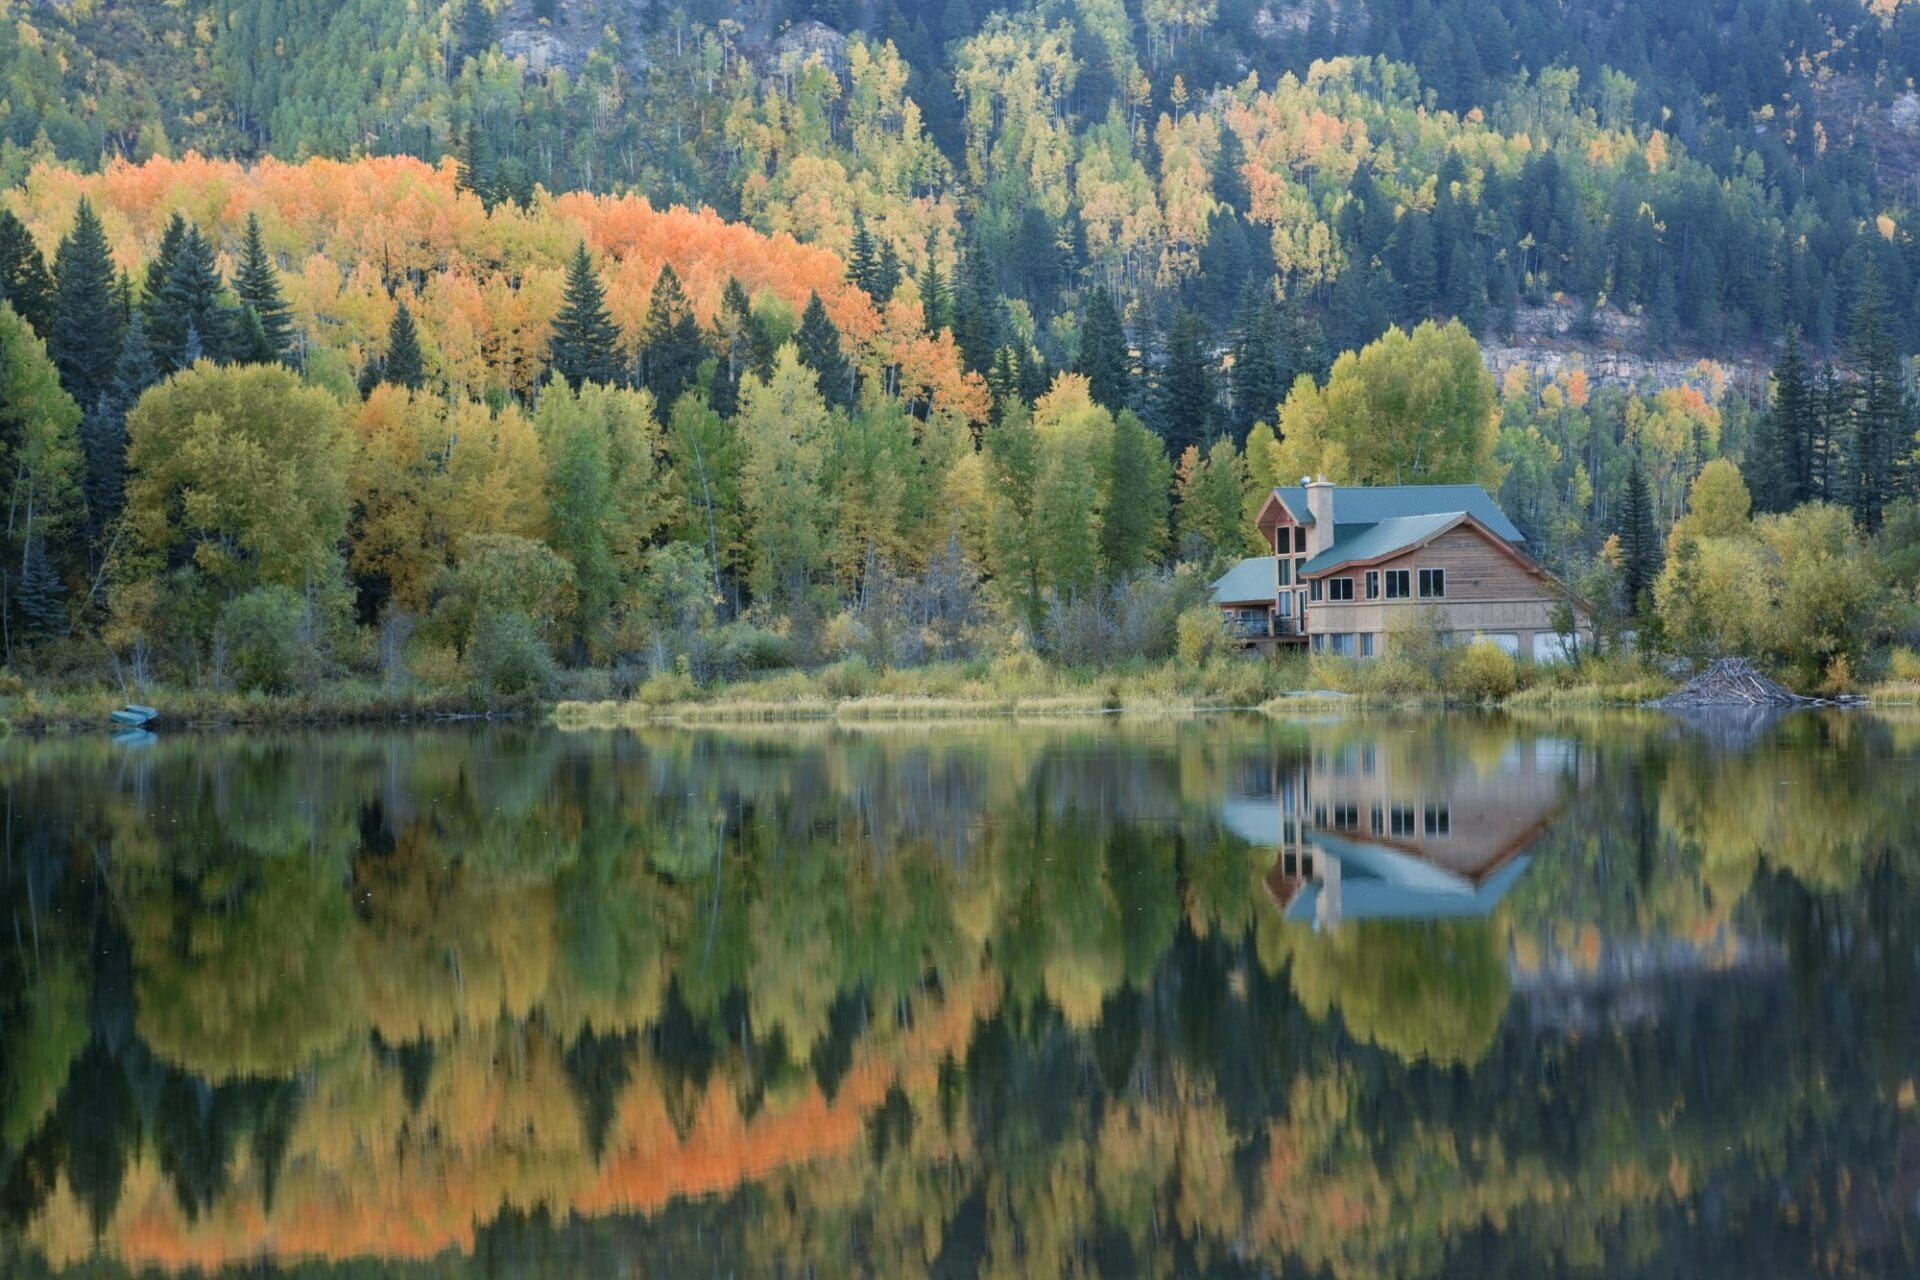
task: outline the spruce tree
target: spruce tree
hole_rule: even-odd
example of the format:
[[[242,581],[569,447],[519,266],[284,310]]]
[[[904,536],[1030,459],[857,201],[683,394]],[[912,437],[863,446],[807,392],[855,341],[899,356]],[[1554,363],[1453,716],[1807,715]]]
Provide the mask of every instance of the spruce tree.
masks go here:
[[[1086,316],[1082,324],[1077,371],[1088,378],[1090,393],[1095,402],[1116,413],[1130,406],[1133,400],[1133,383],[1127,341],[1118,307],[1110,294],[1096,285],[1088,301]]]
[[[839,332],[828,317],[823,303],[817,293],[812,293],[803,314],[796,338],[797,353],[801,362],[815,373],[822,397],[830,407],[851,408],[855,398],[854,372],[842,349]]]
[[[1855,521],[1868,531],[1877,530],[1894,495],[1902,444],[1911,445],[1910,412],[1901,378],[1900,357],[1889,309],[1876,267],[1870,259],[1863,274],[1859,296],[1852,318],[1850,347],[1856,380],[1848,455],[1848,493]]]
[[[142,394],[158,380],[158,370],[154,366],[142,319],[136,311],[126,331],[109,389],[97,398],[82,420],[83,489],[87,511],[87,527],[94,547],[102,547],[123,506],[127,441],[126,416]]]
[[[1197,313],[1185,310],[1177,314],[1168,332],[1166,358],[1155,389],[1155,428],[1167,444],[1169,456],[1178,457],[1189,446],[1205,449],[1215,430],[1215,391],[1205,323]]]
[[[1629,611],[1638,611],[1656,576],[1658,551],[1649,484],[1637,453],[1632,460],[1627,480],[1620,533],[1623,560],[1622,582]]]
[[[65,634],[69,626],[65,603],[65,587],[49,559],[43,539],[36,533],[25,542],[15,588],[15,602],[20,614],[23,634],[29,643],[53,640]]]
[[[213,244],[194,227],[189,226],[179,243],[159,295],[148,300],[147,325],[156,363],[167,374],[186,367],[195,362],[188,338],[196,338],[202,355],[217,362],[225,358],[228,322],[219,298],[223,285],[217,266]]]
[[[9,210],[0,210],[0,300],[9,303],[18,315],[43,338],[47,335],[52,314],[54,286],[41,252],[23,223]]]
[[[115,273],[104,231],[88,200],[81,198],[72,228],[59,244],[55,258],[52,312],[46,337],[49,354],[59,372],[62,385],[78,404],[91,405],[109,388],[119,351],[122,321],[115,299]]]
[[[281,293],[278,277],[265,248],[257,216],[249,213],[241,260],[234,282],[234,290],[242,305],[251,311],[258,328],[258,334],[246,333],[236,348],[254,348],[249,351],[236,350],[235,359],[243,361],[259,362],[286,361],[292,350],[294,337],[290,308]]]
[[[170,218],[153,258],[149,260],[145,271],[143,296],[151,339],[152,310],[157,306],[171,274],[176,257],[188,234],[188,225],[183,215],[176,211]]]
[[[500,200],[498,176],[484,128],[477,120],[469,123],[456,154],[456,183],[459,188],[470,192],[480,199],[484,209],[490,212]]]
[[[951,293],[947,280],[934,255],[933,246],[929,243],[926,266],[919,279],[924,328],[929,335],[936,337],[951,324]]]
[[[651,293],[641,352],[641,383],[654,395],[656,412],[664,424],[674,404],[684,392],[695,384],[706,350],[689,300],[672,266],[663,264]]]
[[[1230,381],[1232,400],[1232,432],[1236,443],[1242,443],[1255,421],[1271,418],[1286,393],[1289,369],[1284,348],[1279,307],[1269,285],[1249,280],[1237,318],[1232,348],[1233,360]]]
[[[1773,372],[1774,398],[1768,418],[1774,455],[1770,467],[1763,468],[1773,479],[1769,510],[1790,510],[1813,497],[1815,470],[1815,450],[1820,434],[1814,384],[1801,346],[1798,326],[1789,326],[1780,359]]]
[[[619,331],[606,309],[604,292],[584,242],[579,244],[569,264],[562,308],[554,320],[549,346],[550,368],[576,390],[586,382],[610,385],[620,381]]]
[[[493,15],[483,0],[468,0],[462,8],[459,31],[459,53],[461,62],[483,56],[494,43],[495,39]]]
[[[984,374],[1003,343],[1003,306],[994,285],[991,265],[976,246],[965,253],[956,270],[951,322],[955,340],[966,368]]]
[[[875,273],[877,265],[876,247],[861,214],[856,210],[854,217],[854,230],[848,262],[848,279],[858,287],[871,296],[875,295]],[[883,301],[875,296],[876,302]]]
[[[877,306],[883,306],[891,301],[900,284],[902,277],[902,269],[898,253],[891,240],[881,243],[874,271],[873,287],[868,292]]]
[[[381,381],[417,391],[425,385],[426,377],[424,358],[419,344],[417,330],[406,302],[403,298],[398,304],[389,329],[387,349],[381,365]]]

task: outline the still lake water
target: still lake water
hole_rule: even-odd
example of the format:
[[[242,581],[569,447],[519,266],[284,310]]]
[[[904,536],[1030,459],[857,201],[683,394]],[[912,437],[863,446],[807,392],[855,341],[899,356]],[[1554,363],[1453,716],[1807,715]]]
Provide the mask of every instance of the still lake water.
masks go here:
[[[1636,712],[1568,718],[1205,719],[1183,722],[570,734],[531,728],[178,737],[135,750],[92,739],[0,744],[6,851],[0,946],[0,1276],[295,1272],[313,1276],[1913,1275],[1920,1256],[1920,718],[1806,713],[1706,727]]]

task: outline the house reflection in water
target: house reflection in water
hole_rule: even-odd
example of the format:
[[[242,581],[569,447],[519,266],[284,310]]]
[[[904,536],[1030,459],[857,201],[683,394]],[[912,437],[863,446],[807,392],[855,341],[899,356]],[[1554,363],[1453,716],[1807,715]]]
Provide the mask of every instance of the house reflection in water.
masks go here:
[[[1471,750],[1478,742],[1446,742],[1384,729],[1335,742],[1317,738],[1309,748],[1250,772],[1222,805],[1224,825],[1251,844],[1278,849],[1264,885],[1286,919],[1324,929],[1344,920],[1485,917],[1529,865],[1528,852],[1559,818],[1591,773],[1579,743],[1558,737],[1504,738],[1491,758]]]

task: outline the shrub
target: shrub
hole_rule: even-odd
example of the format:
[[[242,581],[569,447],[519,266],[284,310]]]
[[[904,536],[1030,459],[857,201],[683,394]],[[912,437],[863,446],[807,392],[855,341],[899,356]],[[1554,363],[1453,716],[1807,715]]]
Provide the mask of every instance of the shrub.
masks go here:
[[[1837,654],[1829,663],[1819,690],[1822,696],[1835,697],[1849,693],[1853,689],[1854,682],[1849,661],[1845,654]]]
[[[1493,701],[1505,698],[1513,692],[1518,682],[1518,668],[1514,657],[1490,641],[1476,640],[1454,655],[1451,688],[1460,697],[1476,701]]]
[[[1180,612],[1176,626],[1178,655],[1182,662],[1194,666],[1204,663],[1208,658],[1228,651],[1230,645],[1221,610],[1210,605],[1199,605]]]
[[[713,638],[710,654],[710,661],[716,675],[725,680],[736,680],[756,673],[784,669],[792,666],[792,646],[788,636],[737,620],[721,628]]]
[[[556,684],[557,674],[553,659],[534,621],[517,612],[487,614],[475,620],[467,652],[467,664],[475,687],[483,693],[509,697],[539,695],[550,691]]]
[[[282,585],[257,588],[233,599],[222,609],[216,636],[237,689],[280,694],[291,689],[300,656],[303,604],[300,595]]]
[[[1888,677],[1891,681],[1902,683],[1920,683],[1920,653],[1903,645],[1892,649],[1889,659]]]
[[[830,697],[845,699],[856,698],[866,693],[872,682],[872,669],[865,658],[855,655],[822,669],[819,677],[821,685]]]
[[[406,655],[405,664],[407,672],[414,680],[427,687],[439,689],[455,687],[467,682],[467,673],[456,650],[450,646],[415,641]]]

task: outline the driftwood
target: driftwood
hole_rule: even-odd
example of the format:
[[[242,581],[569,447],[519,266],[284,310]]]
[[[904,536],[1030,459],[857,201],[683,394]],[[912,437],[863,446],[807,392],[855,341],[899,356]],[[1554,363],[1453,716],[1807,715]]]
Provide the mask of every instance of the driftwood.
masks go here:
[[[1705,671],[1673,694],[1655,704],[1667,710],[1710,707],[1784,707],[1806,705],[1810,702],[1761,674],[1749,661],[1739,658],[1726,658],[1713,661]]]

